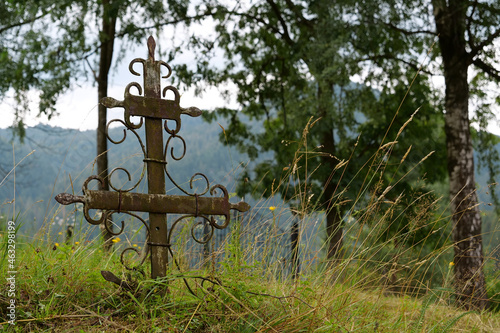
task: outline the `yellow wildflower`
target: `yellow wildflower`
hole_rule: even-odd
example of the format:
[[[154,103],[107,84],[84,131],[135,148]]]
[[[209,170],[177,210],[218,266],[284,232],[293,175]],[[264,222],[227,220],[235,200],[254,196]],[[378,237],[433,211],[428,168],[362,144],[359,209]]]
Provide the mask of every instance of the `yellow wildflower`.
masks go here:
[[[79,245],[79,242],[77,241],[75,241],[75,245]]]
[[[133,244],[133,247],[137,247],[137,244]]]
[[[113,243],[117,243],[120,242],[120,238],[118,237],[114,238],[112,240]]]
[[[276,208],[275,206],[271,206],[270,205],[269,210],[273,212]]]
[[[60,232],[57,234],[61,235],[64,233]]]
[[[55,246],[58,247],[59,245],[59,243],[55,243]]]
[[[453,263],[455,262],[450,262],[449,265],[450,270],[455,264]]]

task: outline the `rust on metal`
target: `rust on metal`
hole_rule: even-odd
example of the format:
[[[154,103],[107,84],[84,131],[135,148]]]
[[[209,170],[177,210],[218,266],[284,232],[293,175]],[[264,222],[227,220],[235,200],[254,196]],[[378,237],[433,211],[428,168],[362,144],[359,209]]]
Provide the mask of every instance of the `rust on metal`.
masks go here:
[[[228,196],[211,198],[207,197],[184,196],[178,195],[151,194],[90,190],[87,190],[84,196],[76,196],[66,193],[56,196],[56,200],[60,203],[66,205],[73,203],[83,203],[92,209],[110,210],[123,211],[125,206],[130,211],[135,211],[157,213],[192,214],[196,216],[205,215],[218,215],[229,216],[231,208],[240,212],[247,211],[250,207],[246,202],[239,202],[235,204],[230,203]]]
[[[186,189],[178,184],[168,170],[167,159],[180,160],[186,155],[186,143],[179,133],[181,126],[181,115],[196,117],[201,115],[201,110],[195,107],[184,108],[180,106],[180,94],[174,86],[167,86],[161,90],[161,79],[170,77],[172,73],[171,67],[163,61],[156,61],[154,57],[156,43],[153,37],[149,37],[147,42],[148,50],[148,59],[137,58],[131,61],[129,69],[133,75],[140,76],[133,68],[135,64],[143,64],[143,85],[133,81],[125,89],[124,100],[120,101],[110,97],[102,98],[101,103],[108,108],[120,107],[124,109],[124,120],[114,119],[108,123],[106,134],[111,143],[120,144],[125,140],[127,133],[124,129],[122,140],[112,140],[107,132],[111,124],[118,123],[134,134],[138,141],[144,157],[143,171],[139,179],[129,188],[116,187],[110,179],[114,172],[122,171],[131,179],[130,173],[122,167],[113,169],[107,177],[112,191],[89,190],[89,183],[95,181],[102,183],[103,179],[98,176],[90,176],[82,186],[83,195],[74,195],[66,193],[58,194],[55,199],[61,204],[66,205],[82,202],[85,219],[90,223],[95,225],[103,223],[108,228],[106,221],[114,213],[125,213],[138,220],[145,226],[148,251],[142,258],[140,264],[150,255],[151,261],[151,278],[165,277],[172,253],[171,242],[174,229],[181,222],[192,217],[201,217],[210,228],[209,237],[197,239],[193,231],[200,222],[192,226],[192,235],[195,241],[204,244],[212,237],[214,229],[224,229],[229,223],[231,210],[242,212],[248,211],[251,207],[244,202],[230,203],[228,193],[225,187],[219,184],[211,186],[206,175],[196,172],[189,181],[190,189]],[[185,195],[166,195],[166,178]],[[103,276],[106,280],[123,286],[124,282],[110,272],[104,271]],[[148,194],[135,192],[147,173]],[[194,179],[205,181],[204,189],[198,192],[192,190]],[[128,269],[137,269],[124,263],[123,258],[126,252],[140,253],[134,248],[125,248],[121,254],[122,264]],[[181,214],[168,229],[167,214]],[[181,154],[175,153],[171,145],[177,140],[183,148]],[[133,212],[149,212],[149,224],[142,218]],[[143,143],[141,137],[137,132],[144,124],[146,143]],[[100,210],[101,214],[95,218],[90,216],[89,210]],[[168,127],[167,120],[176,121],[175,129]],[[130,116],[140,117],[140,124],[131,121]],[[116,235],[122,234],[125,227],[122,221],[122,227],[117,233],[107,230]],[[214,216],[221,216],[225,218],[224,222],[218,223]],[[174,93],[174,100],[165,98],[168,92]],[[137,90],[139,95],[133,95],[130,90],[134,86]],[[162,67],[168,71],[167,75],[161,76]],[[168,138],[165,145],[163,139],[164,130]]]

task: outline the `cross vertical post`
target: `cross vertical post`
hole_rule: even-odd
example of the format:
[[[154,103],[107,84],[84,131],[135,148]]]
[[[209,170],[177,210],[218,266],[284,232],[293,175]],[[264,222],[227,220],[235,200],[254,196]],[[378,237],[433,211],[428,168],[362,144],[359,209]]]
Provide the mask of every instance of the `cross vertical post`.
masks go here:
[[[165,178],[163,160],[163,132],[162,119],[149,117],[145,116],[145,126],[147,155],[146,160],[148,180],[148,194],[165,194]],[[167,218],[166,214],[160,213],[149,213],[151,235],[150,236],[151,256],[151,274],[152,278],[164,277],[166,274],[168,263],[167,232]],[[153,37],[148,37],[148,50],[149,55],[144,67],[144,96],[148,98],[161,99],[161,75],[160,63],[154,60],[155,42]]]

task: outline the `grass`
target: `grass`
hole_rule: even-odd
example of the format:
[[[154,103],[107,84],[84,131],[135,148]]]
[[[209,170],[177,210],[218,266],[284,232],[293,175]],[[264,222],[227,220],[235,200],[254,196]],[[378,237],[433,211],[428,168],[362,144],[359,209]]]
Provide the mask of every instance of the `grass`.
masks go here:
[[[116,272],[122,269],[116,257],[101,253],[99,243],[60,246],[55,249],[35,241],[32,245],[24,244],[18,252],[19,264],[16,280],[17,296],[17,324],[12,327],[3,321],[2,328],[20,332],[102,332],[317,332],[493,332],[500,327],[500,315],[488,312],[480,313],[465,313],[443,303],[437,298],[418,299],[407,296],[388,295],[380,288],[357,287],[348,282],[332,284],[328,279],[331,272],[303,275],[299,281],[268,279],[263,279],[259,272],[247,269],[236,275],[223,269],[218,272],[190,272],[183,274],[172,272],[165,281],[141,280],[137,292],[125,291],[103,280],[100,274],[100,269],[108,269]],[[182,276],[186,276],[196,291],[196,296],[189,294],[183,284]],[[206,276],[221,284],[201,284],[201,280],[192,277],[198,275]],[[7,297],[1,296],[2,318],[6,318]],[[166,283],[170,292],[164,294],[160,291]]]
[[[0,324],[3,330],[17,332],[262,332],[496,332],[500,326],[500,314],[493,312],[463,312],[449,304],[452,293],[449,287],[451,267],[446,267],[441,288],[433,288],[426,283],[426,292],[410,293],[406,279],[414,281],[424,264],[401,276],[400,280],[388,282],[382,263],[370,264],[383,248],[374,247],[355,258],[354,254],[333,269],[316,260],[314,264],[303,263],[300,278],[294,282],[289,275],[277,274],[276,263],[269,261],[265,263],[254,255],[255,245],[244,241],[244,235],[250,232],[234,220],[232,232],[218,251],[224,252],[220,264],[206,263],[203,268],[181,271],[173,268],[164,280],[152,280],[138,276],[136,290],[125,290],[103,280],[100,270],[126,273],[119,260],[120,244],[112,254],[103,252],[98,241],[86,241],[88,235],[78,232],[69,243],[53,243],[42,237],[32,239],[19,236],[17,241],[16,308],[16,325],[11,327],[6,320]],[[0,318],[7,318],[8,297],[2,293],[0,300]],[[270,232],[268,249],[279,244],[279,232]],[[195,294],[188,293],[184,279],[189,283]],[[2,270],[1,280],[5,281],[6,271]],[[189,256],[187,249],[183,256]]]
[[[400,205],[401,195],[389,200],[384,198],[393,187],[377,180],[376,176],[391,162],[391,150],[396,141],[381,147],[372,164],[375,172],[366,174],[365,185],[345,216],[343,258],[334,265],[324,261],[325,230],[316,226],[324,224],[324,214],[305,189],[310,172],[303,162],[316,153],[307,151],[297,154],[283,181],[273,186],[273,194],[295,187],[294,207],[300,207],[301,225],[301,272],[298,280],[293,280],[285,265],[284,244],[288,245],[289,234],[279,226],[287,225],[286,205],[276,206],[270,201],[261,201],[252,212],[252,223],[245,224],[240,220],[231,221],[231,232],[206,260],[190,268],[194,257],[192,243],[187,242],[194,221],[187,221],[178,231],[176,250],[178,265],[172,265],[165,279],[150,280],[147,261],[144,275],[126,270],[120,262],[120,251],[135,242],[138,231],[121,236],[112,253],[104,252],[98,240],[89,240],[88,234],[93,229],[80,229],[66,244],[48,225],[35,236],[17,235],[15,287],[16,315],[15,326],[8,323],[8,305],[12,298],[0,293],[1,330],[17,332],[435,332],[494,332],[500,330],[500,313],[493,311],[465,312],[453,306],[452,269],[450,262],[453,245],[449,239],[450,228],[446,207],[430,192],[416,190],[408,206]],[[492,272],[488,277],[493,308],[498,307],[499,277],[491,267],[495,260],[487,260],[485,271]],[[102,279],[101,270],[111,271],[121,278],[129,278],[135,287],[131,290],[122,289]],[[7,233],[1,232],[2,267],[7,267],[8,260]],[[397,227],[401,216],[408,218],[404,228]],[[0,281],[6,281],[8,273],[4,268],[0,274]],[[340,192],[335,198],[335,205],[341,205],[343,198]],[[335,172],[341,172],[349,163],[342,162]],[[304,141],[313,122],[304,131]],[[303,150],[303,142],[298,142],[298,152]],[[194,293],[189,293],[186,282]]]

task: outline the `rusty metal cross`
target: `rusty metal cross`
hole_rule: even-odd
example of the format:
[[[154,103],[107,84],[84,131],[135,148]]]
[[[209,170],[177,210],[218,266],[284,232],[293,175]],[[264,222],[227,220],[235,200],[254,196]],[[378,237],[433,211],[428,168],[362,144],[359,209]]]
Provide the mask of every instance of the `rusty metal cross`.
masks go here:
[[[149,53],[148,60],[137,58],[131,61],[129,69],[132,74],[140,76],[133,68],[135,63],[141,63],[143,67],[143,90],[139,83],[133,82],[126,87],[123,102],[110,97],[103,98],[100,102],[108,108],[120,107],[124,109],[124,120],[114,119],[109,122],[105,133],[111,142],[118,144],[124,141],[126,136],[125,129],[123,139],[116,141],[111,139],[108,134],[109,125],[114,122],[120,123],[133,133],[139,142],[144,155],[144,164],[141,178],[131,188],[115,187],[111,181],[111,175],[118,170],[125,172],[130,180],[130,173],[124,168],[114,168],[109,175],[109,183],[113,191],[90,190],[87,185],[94,180],[102,183],[103,179],[98,176],[91,176],[83,183],[83,197],[61,192],[55,199],[62,204],[83,203],[84,215],[88,222],[95,225],[103,223],[113,235],[121,234],[124,229],[124,222],[117,234],[110,229],[107,222],[111,215],[117,213],[124,213],[140,220],[147,229],[148,250],[151,255],[151,278],[166,277],[169,254],[173,255],[171,244],[173,229],[181,220],[194,217],[200,217],[211,226],[210,238],[214,230],[226,228],[230,219],[230,210],[246,211],[251,207],[245,202],[230,204],[228,191],[221,185],[210,186],[205,174],[197,173],[192,176],[189,183],[192,191],[194,177],[204,179],[206,186],[200,193],[187,191],[176,183],[167,168],[168,154],[175,160],[181,160],[187,151],[184,139],[178,134],[181,127],[181,115],[185,114],[194,117],[200,116],[201,112],[197,107],[185,108],[180,107],[180,94],[172,85],[161,89],[161,78],[168,78],[172,73],[171,67],[166,62],[154,60],[154,53],[156,45],[153,37],[149,37],[147,45]],[[184,195],[166,195],[166,183],[165,174]],[[142,180],[147,172],[148,194],[133,192]],[[168,149],[173,140],[180,140],[183,150],[182,156],[176,156],[172,148]],[[172,224],[169,231],[167,223],[167,214],[182,214]],[[143,119],[145,124],[146,146],[136,132],[143,124]],[[102,215],[94,220],[89,213],[90,209],[101,210]],[[149,212],[149,224],[138,215],[131,212]],[[131,251],[139,253],[134,247],[124,249],[121,256],[122,262],[127,269],[132,269],[123,262],[124,252]],[[222,197],[204,197],[209,191],[212,196],[217,190],[223,193]],[[217,223],[214,215],[225,216],[225,221],[221,224]],[[138,124],[131,122],[130,116],[141,117]],[[161,66],[167,67],[168,75],[161,76]],[[176,122],[175,130],[168,127],[168,120]],[[165,99],[166,93],[173,92],[174,100]],[[140,94],[135,96],[129,91],[134,86]],[[163,130],[169,135],[164,148]],[[201,243],[206,243],[209,239],[198,240],[192,231],[193,238]],[[141,262],[146,258],[147,252]]]

